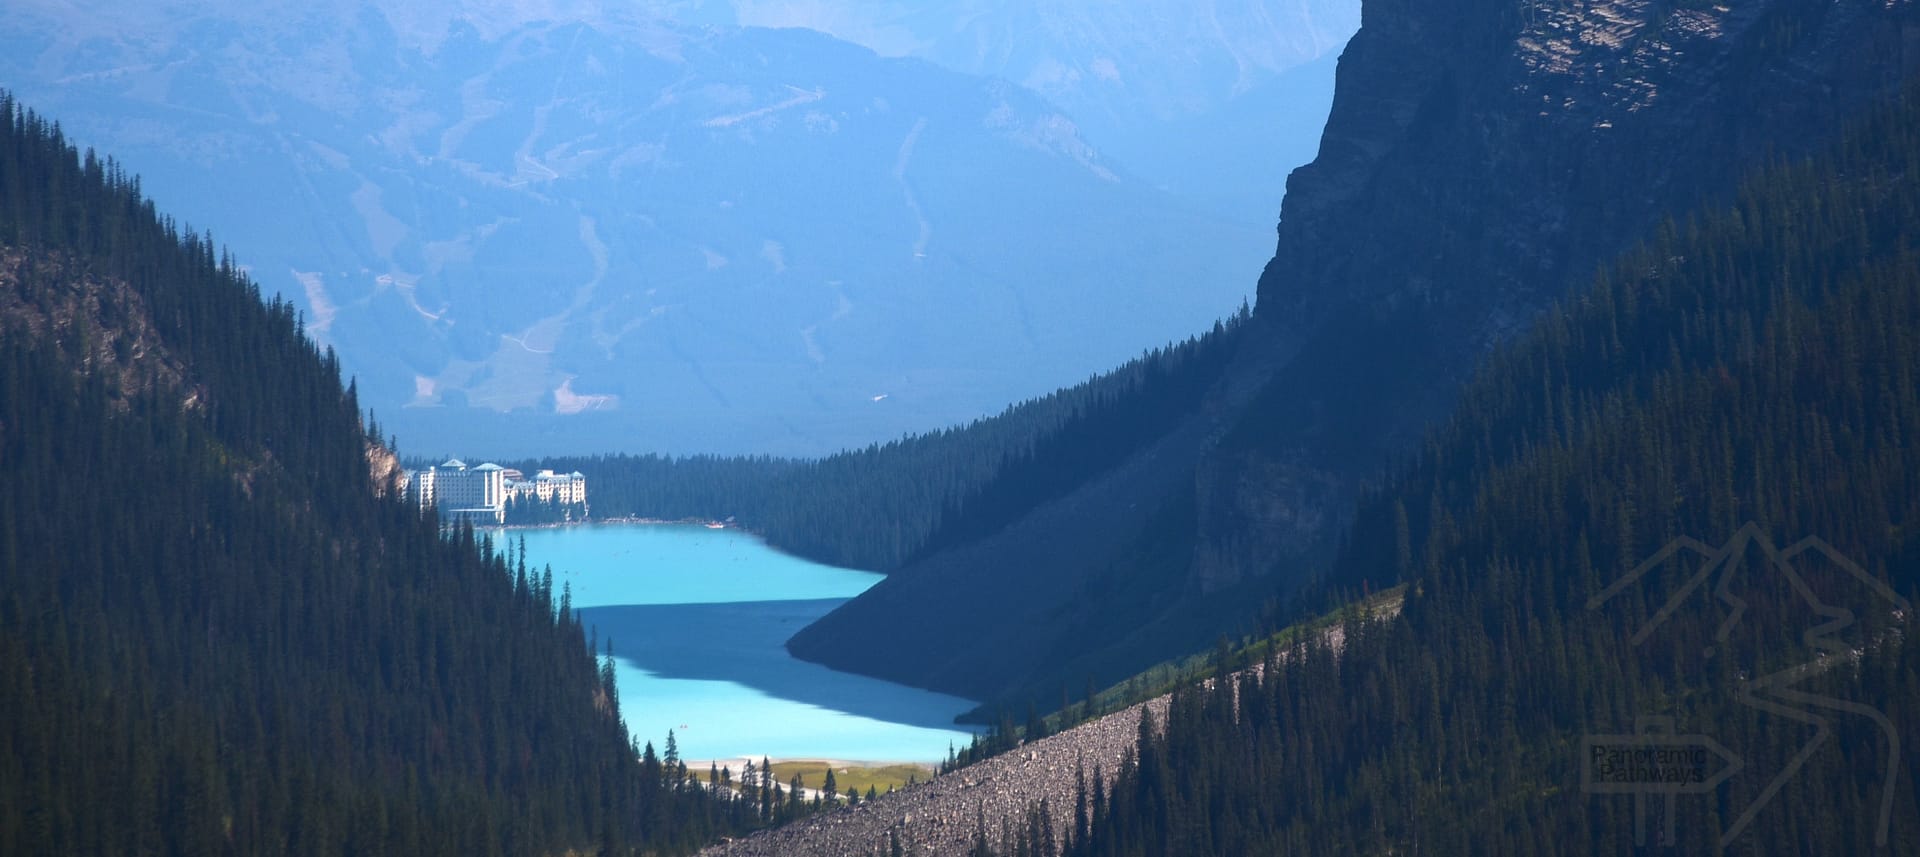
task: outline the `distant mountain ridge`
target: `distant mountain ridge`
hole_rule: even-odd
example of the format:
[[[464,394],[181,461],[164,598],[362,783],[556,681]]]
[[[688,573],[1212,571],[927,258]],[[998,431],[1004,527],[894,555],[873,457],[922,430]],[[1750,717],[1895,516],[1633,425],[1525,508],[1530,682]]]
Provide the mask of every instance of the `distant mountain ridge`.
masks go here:
[[[1319,129],[1299,134],[1300,122],[1318,126],[1332,95],[1332,61],[1359,24],[1360,4],[1349,0],[1148,0],[1118,4],[1096,0],[962,0],[940,3],[857,3],[733,0],[704,6],[730,6],[735,20],[747,25],[808,27],[867,46],[884,55],[917,57],[962,72],[1002,78],[1040,94],[1072,116],[1087,137],[1156,186],[1172,188],[1264,222],[1272,218],[1287,171],[1312,159]]]
[[[195,223],[214,227],[244,253],[262,283],[296,301],[317,337],[336,347],[385,423],[411,442],[512,454],[630,450],[824,453],[989,414],[1206,327],[1241,303],[1273,203],[1224,202],[1136,174],[1081,131],[1078,120],[1015,83],[941,69],[919,58],[890,59],[807,30],[735,29],[724,9],[684,4],[330,2],[241,8],[165,2],[119,13],[114,4],[27,2],[0,24],[0,80],[60,116],[76,140],[110,147]],[[1289,84],[1270,61],[1245,97],[1313,103],[1311,79]],[[1310,105],[1288,124],[1307,142],[1318,119]],[[1287,164],[1265,172],[1274,191]],[[1224,147],[1212,161],[1248,157]]]

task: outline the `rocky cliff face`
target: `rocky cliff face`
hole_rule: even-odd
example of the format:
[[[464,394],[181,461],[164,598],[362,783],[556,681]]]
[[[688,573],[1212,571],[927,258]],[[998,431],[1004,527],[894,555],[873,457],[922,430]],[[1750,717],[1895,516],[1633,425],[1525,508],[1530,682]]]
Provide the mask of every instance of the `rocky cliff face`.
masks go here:
[[[1911,0],[1763,0],[1721,4],[1676,0],[1367,0],[1360,29],[1341,58],[1334,104],[1317,159],[1290,177],[1274,257],[1260,278],[1258,310],[1236,367],[1182,429],[1114,472],[1158,468],[1171,493],[1088,501],[1129,484],[1108,476],[1039,511],[1051,522],[1039,532],[1017,525],[978,544],[918,564],[795,637],[795,653],[836,666],[1020,705],[1095,674],[1103,680],[1236,628],[1268,597],[1298,587],[1340,532],[1361,484],[1411,449],[1486,349],[1520,329],[1550,301],[1585,283],[1603,262],[1721,192],[1766,157],[1794,156],[1831,137],[1861,108],[1897,90],[1920,66],[1920,16]],[[909,630],[878,652],[852,644],[886,617],[955,611],[954,593],[984,587],[1017,618],[1001,623],[985,612],[955,617],[952,634]],[[1150,535],[1074,509],[1171,509],[1185,524],[1162,523]],[[1034,563],[1044,539],[1100,531],[1110,549]],[[996,557],[986,566],[957,561],[962,553]],[[887,611],[862,613],[885,597]]]
[[[403,469],[396,453],[385,445],[370,438],[365,442],[365,454],[368,466],[368,471],[377,496],[385,497],[396,492]]]
[[[144,300],[128,283],[94,275],[84,263],[58,254],[30,253],[18,247],[0,245],[0,337],[53,345],[69,356],[80,372],[102,381],[116,410],[124,411],[132,398],[147,395],[177,396],[183,409],[200,407],[205,391],[186,382],[187,373],[182,361],[165,346]]]
[[[1724,5],[1651,0],[1368,2],[1362,28],[1341,60],[1336,99],[1317,159],[1291,176],[1280,225],[1278,251],[1260,281],[1260,311],[1291,327],[1311,327],[1336,308],[1357,299],[1426,302],[1452,299],[1530,312],[1540,291],[1556,293],[1570,274],[1580,276],[1658,216],[1725,185],[1767,148],[1791,153],[1825,137],[1861,105],[1894,89],[1917,61],[1911,2],[1775,0]],[[1499,338],[1498,328],[1475,332]]]
[[[1361,30],[1342,59],[1337,94],[1318,160],[1290,177],[1274,258],[1260,278],[1258,313],[1280,343],[1302,349],[1198,475],[1201,520],[1191,579],[1201,592],[1289,566],[1345,515],[1359,481],[1419,436],[1481,354],[1667,218],[1725,191],[1762,157],[1794,155],[1825,139],[1863,106],[1894,91],[1920,64],[1920,28],[1911,2],[1782,0],[1729,4],[1588,0],[1526,4],[1369,2]]]

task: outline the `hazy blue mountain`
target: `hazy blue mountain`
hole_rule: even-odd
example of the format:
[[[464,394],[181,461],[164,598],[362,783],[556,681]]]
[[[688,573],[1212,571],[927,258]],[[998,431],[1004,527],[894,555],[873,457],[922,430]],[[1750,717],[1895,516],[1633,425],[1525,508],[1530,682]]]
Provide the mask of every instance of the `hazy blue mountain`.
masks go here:
[[[1357,0],[1140,0],[1119,4],[1103,0],[948,0],[944,2],[844,2],[840,0],[719,0],[700,5],[709,15],[716,6],[727,7],[740,24],[809,27],[870,47],[883,54],[920,57],[955,70],[1004,78],[1043,95],[1073,116],[1083,133],[1106,152],[1160,186],[1196,196],[1267,225],[1275,216],[1287,172],[1312,160],[1332,96],[1334,59],[1361,22]]]
[[[1105,156],[1061,107],[1006,79],[961,73],[799,29],[733,28],[734,11],[711,4],[657,4],[613,15],[591,4],[459,2],[425,9],[344,1],[222,9],[168,2],[145,5],[25,0],[0,23],[0,83],[61,118],[73,140],[112,150],[192,226],[210,228],[253,265],[256,278],[304,306],[311,334],[337,348],[368,402],[412,450],[484,448],[506,453],[601,448],[817,452],[969,419],[1114,365],[1145,347],[1197,331],[1237,307],[1272,243],[1266,220]],[[1226,147],[1204,126],[1239,119],[1196,109],[1164,116],[1197,140],[1196,175],[1263,153]],[[1290,85],[1279,63],[1267,63],[1217,102],[1256,105]],[[976,69],[1018,79],[1018,39]],[[1311,152],[1273,158],[1271,212],[1284,170]],[[979,21],[1018,32],[1019,15],[993,9]],[[1307,139],[1321,117],[1301,117]]]

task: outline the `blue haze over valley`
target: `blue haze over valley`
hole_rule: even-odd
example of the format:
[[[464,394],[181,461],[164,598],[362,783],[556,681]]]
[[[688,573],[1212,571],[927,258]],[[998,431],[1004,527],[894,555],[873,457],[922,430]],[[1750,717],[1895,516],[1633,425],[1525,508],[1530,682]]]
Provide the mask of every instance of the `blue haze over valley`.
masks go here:
[[[337,349],[361,396],[409,453],[510,455],[613,451],[819,454],[967,421],[1114,366],[1144,349],[1197,333],[1238,307],[1268,256],[1285,173],[1311,158],[1331,98],[1334,57],[1359,20],[1353,0],[1224,0],[1207,3],[967,0],[932,4],[791,2],[302,2],[235,3],[20,0],[0,22],[0,85],[61,120],[71,140],[115,154],[173,214],[231,247],[263,286],[302,307],[311,336]]]

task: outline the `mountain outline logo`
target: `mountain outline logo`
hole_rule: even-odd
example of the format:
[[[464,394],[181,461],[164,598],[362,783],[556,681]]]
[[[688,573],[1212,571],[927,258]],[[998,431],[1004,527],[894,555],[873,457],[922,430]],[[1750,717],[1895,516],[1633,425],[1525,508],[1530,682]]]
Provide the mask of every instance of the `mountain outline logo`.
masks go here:
[[[1587,602],[1588,610],[1598,610],[1661,565],[1688,551],[1706,560],[1630,638],[1631,645],[1641,646],[1717,574],[1712,595],[1731,609],[1704,654],[1711,658],[1746,616],[1749,605],[1732,588],[1749,550],[1757,548],[1767,567],[1784,576],[1795,595],[1822,621],[1801,634],[1801,643],[1818,653],[1813,659],[1740,682],[1736,702],[1813,727],[1815,733],[1723,833],[1720,846],[1729,845],[1832,736],[1831,719],[1818,710],[1866,717],[1888,740],[1875,844],[1884,847],[1888,839],[1901,751],[1900,735],[1886,713],[1865,704],[1795,689],[1803,683],[1853,659],[1853,652],[1837,634],[1859,622],[1853,610],[1824,602],[1794,566],[1794,559],[1810,554],[1821,556],[1892,606],[1897,616],[1905,617],[1911,603],[1826,541],[1810,535],[1784,549],[1777,548],[1757,522],[1747,521],[1719,548],[1688,536],[1674,539]],[[1639,718],[1634,735],[1589,735],[1582,743],[1582,790],[1591,794],[1636,793],[1636,844],[1645,845],[1646,798],[1654,793],[1666,795],[1665,841],[1673,842],[1673,800],[1679,793],[1706,793],[1743,767],[1745,762],[1706,735],[1673,735],[1672,718]],[[1715,776],[1690,779],[1688,766],[1698,756],[1646,758],[1625,757],[1626,775],[1610,780],[1598,750],[1643,747],[1670,750],[1677,745],[1705,747],[1729,764]]]

